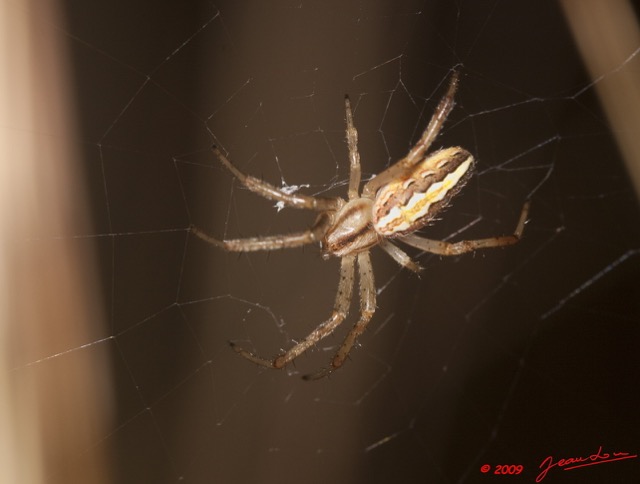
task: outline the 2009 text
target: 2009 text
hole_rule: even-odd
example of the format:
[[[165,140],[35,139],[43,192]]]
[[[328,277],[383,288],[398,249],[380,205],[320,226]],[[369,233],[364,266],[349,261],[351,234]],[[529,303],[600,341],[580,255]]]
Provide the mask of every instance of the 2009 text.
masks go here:
[[[494,474],[503,475],[516,475],[521,473],[524,469],[524,465],[496,465],[494,470]]]
[[[522,473],[524,469],[524,465],[496,465],[493,469],[493,474],[498,475],[517,475]],[[488,464],[481,465],[480,471],[485,474],[491,472],[492,466]]]

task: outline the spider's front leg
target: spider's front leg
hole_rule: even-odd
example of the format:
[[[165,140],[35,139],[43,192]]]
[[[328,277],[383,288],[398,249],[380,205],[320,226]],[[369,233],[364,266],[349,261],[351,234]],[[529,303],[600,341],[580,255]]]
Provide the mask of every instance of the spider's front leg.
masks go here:
[[[355,255],[343,256],[341,261],[340,278],[334,308],[330,318],[323,322],[304,339],[288,350],[271,360],[260,357],[242,348],[234,343],[230,343],[232,347],[238,354],[259,365],[272,368],[281,369],[297,357],[319,342],[319,341],[333,332],[347,316],[351,301],[354,278],[354,269]]]
[[[374,277],[372,264],[370,258],[369,251],[359,252],[357,257],[360,285],[360,298],[361,314],[360,318],[348,334],[337,352],[333,358],[329,367],[322,369],[315,373],[303,376],[304,380],[316,380],[324,377],[341,367],[352,349],[357,339],[365,330],[372,318],[376,308],[376,295]]]

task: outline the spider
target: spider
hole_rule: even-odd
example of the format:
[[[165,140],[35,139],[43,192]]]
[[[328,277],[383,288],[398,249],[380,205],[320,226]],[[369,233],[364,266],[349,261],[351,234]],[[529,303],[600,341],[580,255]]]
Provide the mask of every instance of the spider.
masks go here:
[[[454,242],[432,240],[413,234],[433,220],[448,204],[470,178],[474,165],[474,157],[465,149],[458,147],[445,148],[430,154],[426,152],[437,136],[455,104],[454,97],[458,84],[458,72],[454,71],[445,94],[421,137],[406,156],[365,183],[360,194],[361,170],[357,139],[349,97],[345,95],[346,133],[350,164],[348,199],[317,197],[286,192],[268,183],[243,173],[235,167],[217,147],[212,147],[216,157],[246,188],[265,198],[293,208],[313,210],[320,214],[309,229],[295,233],[227,240],[216,239],[196,227],[191,226],[192,233],[209,244],[226,251],[243,252],[284,249],[318,243],[324,259],[334,256],[341,258],[340,276],[333,310],[329,318],[317,326],[310,334],[290,348],[271,359],[263,358],[231,342],[231,346],[238,354],[261,366],[281,369],[321,340],[334,332],[347,316],[352,298],[356,264],[358,269],[360,296],[360,317],[349,332],[328,366],[302,378],[315,380],[326,376],[343,365],[357,339],[367,327],[376,310],[376,294],[373,271],[369,250],[377,245],[403,267],[417,273],[423,269],[393,242],[401,242],[420,250],[444,256],[452,256],[481,249],[515,244],[521,237],[527,217],[530,203],[525,201],[516,228],[512,235]]]

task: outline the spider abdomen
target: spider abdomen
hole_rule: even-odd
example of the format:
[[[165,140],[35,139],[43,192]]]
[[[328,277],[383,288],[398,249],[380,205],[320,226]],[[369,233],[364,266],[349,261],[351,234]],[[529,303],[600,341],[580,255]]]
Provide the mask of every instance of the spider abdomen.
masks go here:
[[[422,228],[443,209],[465,184],[473,171],[474,159],[469,152],[459,147],[452,147],[435,152],[418,164],[406,175],[383,186],[378,192],[373,205],[372,220],[375,231],[382,236],[389,237],[410,233]]]

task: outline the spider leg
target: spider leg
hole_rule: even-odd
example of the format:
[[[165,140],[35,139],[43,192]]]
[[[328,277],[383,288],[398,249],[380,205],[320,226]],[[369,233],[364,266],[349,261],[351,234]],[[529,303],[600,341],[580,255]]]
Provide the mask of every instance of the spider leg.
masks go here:
[[[333,358],[329,367],[324,368],[315,373],[303,376],[304,380],[316,380],[324,377],[341,367],[348,356],[357,339],[364,331],[372,318],[376,308],[376,295],[374,277],[369,251],[359,252],[357,258],[359,273],[361,314],[360,318],[347,335],[342,344]]]
[[[191,228],[192,233],[204,241],[214,246],[230,252],[241,252],[264,251],[277,250],[298,247],[316,242],[318,240],[311,229],[305,231],[283,235],[278,235],[222,240],[217,239],[207,234],[195,226]]]
[[[276,250],[299,247],[320,241],[329,223],[329,217],[321,214],[314,226],[307,230],[300,232],[267,236],[262,236],[238,239],[221,240],[213,237],[196,226],[191,226],[190,231],[196,236],[202,240],[218,248],[232,252],[244,252]]]
[[[363,188],[363,197],[374,198],[378,189],[410,168],[424,159],[425,154],[439,133],[443,125],[455,104],[454,96],[457,89],[459,76],[458,71],[453,71],[447,92],[440,102],[427,127],[419,140],[404,158],[400,160],[370,180]]]
[[[424,238],[411,234],[399,237],[400,240],[409,245],[427,252],[447,256],[457,255],[481,249],[511,245],[517,243],[520,239],[526,223],[530,205],[530,201],[527,201],[523,206],[518,223],[514,232],[512,235],[487,238],[454,242],[448,242],[429,239]]]
[[[329,319],[323,322],[304,339],[288,350],[271,360],[260,357],[240,347],[234,343],[231,343],[232,348],[239,354],[251,361],[262,366],[280,369],[284,367],[294,359],[316,344],[322,339],[332,333],[345,318],[348,312],[351,301],[354,278],[354,269],[355,255],[343,256],[341,261],[340,278],[333,311]]]
[[[408,269],[418,274],[424,269],[420,265],[412,260],[405,252],[395,245],[387,240],[387,239],[382,238],[379,243],[380,247],[388,254],[400,265]]]
[[[347,126],[346,131],[350,163],[350,175],[348,193],[349,201],[359,197],[359,187],[361,179],[361,172],[360,157],[357,146],[358,134],[353,121],[353,116],[351,107],[349,97],[345,95],[345,106]]]
[[[246,175],[233,165],[215,145],[212,149],[218,159],[243,185],[251,191],[267,199],[283,203],[287,206],[294,208],[307,209],[318,211],[336,210],[340,205],[340,200],[333,198],[314,197],[301,194],[288,193],[264,181],[252,176]]]

